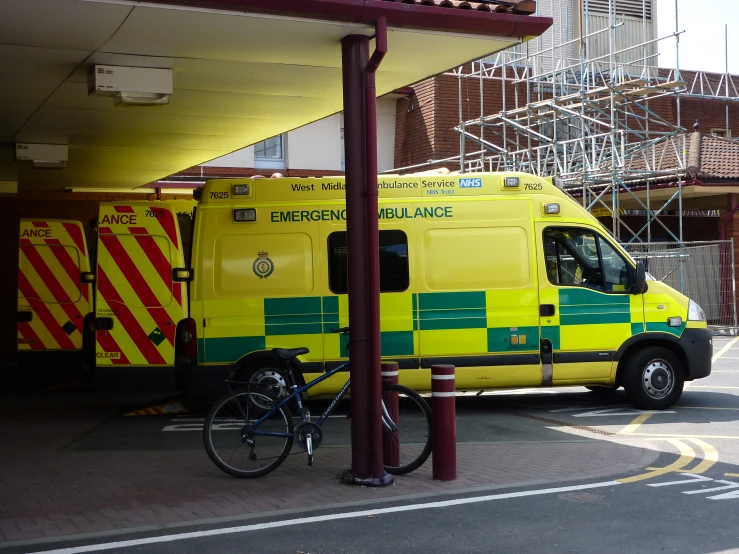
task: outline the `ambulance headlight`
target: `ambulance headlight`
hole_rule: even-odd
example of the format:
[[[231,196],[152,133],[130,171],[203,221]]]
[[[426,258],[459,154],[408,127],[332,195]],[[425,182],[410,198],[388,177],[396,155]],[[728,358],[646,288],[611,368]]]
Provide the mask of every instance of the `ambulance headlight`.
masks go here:
[[[250,185],[248,184],[243,184],[241,185],[234,185],[233,188],[233,195],[236,196],[248,196],[250,193]]]
[[[505,177],[504,182],[504,187],[507,188],[515,188],[519,187],[519,178],[517,177]]]
[[[234,222],[251,222],[256,221],[256,208],[250,208],[248,209],[234,209]]]
[[[688,310],[688,321],[705,321],[706,317],[705,313],[701,307],[696,303],[690,299]]]

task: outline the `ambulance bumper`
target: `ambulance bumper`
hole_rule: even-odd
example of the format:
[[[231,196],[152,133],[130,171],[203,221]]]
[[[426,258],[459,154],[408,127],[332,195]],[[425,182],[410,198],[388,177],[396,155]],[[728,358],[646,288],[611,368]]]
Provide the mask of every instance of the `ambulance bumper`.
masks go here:
[[[686,380],[692,380],[705,377],[711,374],[711,361],[713,353],[712,334],[708,329],[701,329],[689,328],[684,330],[683,334],[679,340],[679,344],[683,351],[687,360],[686,375]]]

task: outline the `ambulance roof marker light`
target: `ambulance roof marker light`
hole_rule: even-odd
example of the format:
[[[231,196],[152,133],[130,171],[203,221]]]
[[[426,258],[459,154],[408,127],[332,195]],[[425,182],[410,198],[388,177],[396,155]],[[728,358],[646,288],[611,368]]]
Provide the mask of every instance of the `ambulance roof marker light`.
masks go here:
[[[560,213],[560,204],[558,203],[551,203],[547,204],[544,204],[544,214],[547,215],[559,215]]]
[[[248,184],[234,184],[233,187],[233,196],[246,196],[250,195],[251,190],[251,186]]]
[[[256,217],[256,208],[249,208],[247,209],[234,209],[233,214],[234,222],[255,222],[257,218]]]

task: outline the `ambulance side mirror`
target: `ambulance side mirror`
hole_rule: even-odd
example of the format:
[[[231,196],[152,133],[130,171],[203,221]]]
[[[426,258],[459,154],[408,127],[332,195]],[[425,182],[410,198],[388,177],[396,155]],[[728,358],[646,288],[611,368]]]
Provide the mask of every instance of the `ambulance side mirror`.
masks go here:
[[[635,279],[634,286],[632,290],[633,294],[643,294],[647,289],[646,276],[646,272],[645,267],[643,262],[637,261],[635,273]]]
[[[172,274],[172,278],[174,282],[189,282],[193,280],[194,274],[192,268],[174,268]]]
[[[80,282],[83,283],[94,283],[95,281],[95,274],[91,272],[81,272],[80,275]]]

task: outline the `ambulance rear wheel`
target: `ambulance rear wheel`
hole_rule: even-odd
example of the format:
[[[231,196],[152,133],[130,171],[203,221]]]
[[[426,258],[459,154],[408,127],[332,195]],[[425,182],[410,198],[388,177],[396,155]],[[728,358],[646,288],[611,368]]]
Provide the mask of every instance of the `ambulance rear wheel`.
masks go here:
[[[654,346],[645,349],[636,353],[627,360],[624,375],[623,381],[626,394],[631,404],[640,409],[657,410],[669,408],[678,400],[682,393],[684,384],[684,374],[682,365],[678,357],[668,349],[662,347]]]
[[[287,380],[285,375],[285,371],[276,360],[268,359],[260,359],[249,363],[242,368],[236,376],[237,381],[245,381],[252,385],[257,385],[256,390],[264,390],[275,396],[280,400],[285,398],[288,394],[287,387]],[[302,376],[293,371],[298,386],[302,385]]]

